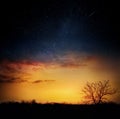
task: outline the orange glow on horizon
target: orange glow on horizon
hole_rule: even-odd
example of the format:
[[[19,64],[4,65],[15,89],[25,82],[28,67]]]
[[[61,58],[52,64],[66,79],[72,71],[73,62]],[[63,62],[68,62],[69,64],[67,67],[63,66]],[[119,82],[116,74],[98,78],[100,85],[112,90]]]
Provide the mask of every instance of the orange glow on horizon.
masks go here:
[[[0,83],[1,90],[1,94],[0,101],[11,100],[15,100],[19,101],[24,100],[29,100],[27,101],[34,99],[39,102],[43,103],[48,102],[56,102],[77,103],[81,103],[83,100],[81,90],[87,81],[91,82],[109,79],[113,84],[116,80],[118,83],[118,79],[115,79],[116,75],[115,74],[111,69],[104,65],[102,63],[101,59],[97,59],[97,58],[83,60],[81,64],[79,62],[79,66],[77,66],[75,60],[74,61],[72,57],[70,57],[71,59],[68,63],[64,62],[63,64],[57,63],[49,63],[29,62],[24,61],[22,62],[8,62],[0,64],[9,67],[8,71],[7,68],[0,72],[1,75],[6,75],[7,78],[10,78],[11,83],[7,83],[7,81],[5,78],[6,83]],[[12,76],[13,80],[11,80]]]

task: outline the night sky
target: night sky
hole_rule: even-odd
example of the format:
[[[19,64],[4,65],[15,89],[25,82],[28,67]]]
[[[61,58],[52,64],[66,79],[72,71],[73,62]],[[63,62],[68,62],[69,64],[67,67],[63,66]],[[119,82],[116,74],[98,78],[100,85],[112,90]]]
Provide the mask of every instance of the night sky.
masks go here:
[[[5,83],[14,82],[18,81],[23,82],[27,80],[21,79],[19,75],[19,78],[16,73],[22,72],[24,68],[22,67],[24,64],[36,66],[35,62],[36,63],[53,66],[59,65],[61,67],[73,68],[78,67],[83,67],[89,64],[85,63],[93,60],[98,61],[97,67],[99,65],[105,66],[105,68],[102,67],[102,70],[112,70],[117,82],[120,78],[119,72],[120,66],[120,59],[119,30],[120,22],[119,15],[120,17],[118,3],[114,1],[110,2],[105,2],[105,0],[99,0],[95,1],[91,0],[85,1],[87,0],[40,0],[38,3],[30,2],[26,3],[22,2],[11,3],[4,3],[1,16],[2,23],[1,21],[2,28],[1,26],[2,34],[0,40],[0,84],[4,87]],[[2,88],[1,94],[8,89],[6,88]],[[41,79],[37,79],[33,82],[41,82]],[[44,82],[48,82],[47,78]],[[51,78],[50,81],[54,81]]]

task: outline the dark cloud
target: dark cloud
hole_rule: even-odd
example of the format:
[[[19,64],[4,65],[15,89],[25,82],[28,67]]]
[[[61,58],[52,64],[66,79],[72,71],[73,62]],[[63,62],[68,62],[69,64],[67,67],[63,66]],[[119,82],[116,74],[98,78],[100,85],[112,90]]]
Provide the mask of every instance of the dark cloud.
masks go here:
[[[21,78],[13,76],[11,76],[4,74],[0,74],[0,83],[18,83],[27,82],[27,80],[22,80]]]
[[[65,64],[65,62],[59,65],[62,67],[69,68],[73,68],[86,67],[87,65],[88,64],[83,64],[76,62],[77,63],[72,63],[66,62]]]
[[[16,79],[10,77],[7,79],[5,79],[0,76],[0,83],[15,83],[16,81]]]
[[[0,64],[0,83],[17,83],[26,82],[28,81],[24,78],[25,79],[21,79],[21,75],[28,75],[29,77],[29,74],[25,72],[22,71],[23,69],[22,65],[20,63],[7,60],[3,60],[5,61],[1,61]]]
[[[31,83],[37,83],[50,82],[54,82],[56,80],[37,80]]]
[[[18,79],[10,78],[12,79],[3,80],[5,79],[0,79],[0,83],[20,83],[27,82],[27,80],[19,80],[18,82]]]
[[[40,83],[44,81],[42,80],[37,80],[33,82],[31,83]]]
[[[22,71],[22,67],[18,64],[15,63],[15,62],[7,60],[4,60],[0,62],[0,74],[9,75],[9,74],[12,75],[10,74],[15,75],[13,74],[18,73]]]
[[[56,80],[44,80],[44,82],[54,82]]]

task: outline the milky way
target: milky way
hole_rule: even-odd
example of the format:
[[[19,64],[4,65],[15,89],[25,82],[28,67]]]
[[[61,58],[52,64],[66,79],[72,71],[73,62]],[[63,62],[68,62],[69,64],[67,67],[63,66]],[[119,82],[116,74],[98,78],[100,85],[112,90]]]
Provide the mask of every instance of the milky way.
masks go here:
[[[50,60],[58,55],[64,54],[64,52],[72,51],[82,53],[80,52],[84,52],[90,54],[94,54],[112,56],[119,56],[118,37],[117,30],[113,28],[118,26],[114,23],[118,21],[115,18],[117,18],[116,14],[113,13],[112,10],[115,11],[115,10],[107,8],[111,5],[104,3],[100,2],[93,2],[87,3],[78,0],[73,2],[54,1],[48,2],[40,2],[39,5],[33,4],[30,8],[30,6],[23,5],[23,7],[12,7],[17,10],[10,9],[6,14],[6,19],[9,19],[5,23],[6,27],[4,32],[5,36],[1,42],[0,54],[0,59],[5,59],[5,58],[14,60],[23,59],[45,60],[49,59]],[[114,19],[110,17],[115,17]]]

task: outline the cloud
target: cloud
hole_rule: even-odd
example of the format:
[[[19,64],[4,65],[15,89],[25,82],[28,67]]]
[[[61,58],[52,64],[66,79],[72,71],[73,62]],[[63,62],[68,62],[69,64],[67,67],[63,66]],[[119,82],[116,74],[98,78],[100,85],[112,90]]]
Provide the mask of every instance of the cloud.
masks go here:
[[[34,61],[30,60],[20,60],[16,61],[4,60],[0,62],[0,83],[14,83],[29,82],[33,82],[31,81],[30,81],[32,76],[32,74],[30,73],[38,72],[42,70],[46,70],[47,68],[49,69],[61,67],[66,68],[76,68],[88,66],[87,65],[85,61],[86,57],[78,54],[77,53],[73,53],[69,52],[70,53],[66,53],[62,55],[58,55],[54,60],[55,61],[49,62]],[[51,82],[52,82],[55,80],[37,80],[32,83]]]
[[[90,57],[85,54],[81,54],[72,52],[67,52],[63,54],[59,54],[52,58],[54,59],[49,62],[43,61],[42,61],[26,60],[28,59],[20,60],[12,61],[8,60],[4,60],[0,62],[0,70],[1,70],[0,72],[13,73],[17,73],[21,72],[25,70],[25,68],[29,68],[28,67],[32,69],[33,71],[44,70],[47,68],[51,68],[55,67],[54,68],[58,66],[60,67],[69,68],[74,68],[83,67],[87,66],[87,63],[85,62],[87,59],[91,59],[87,57]]]
[[[33,83],[40,83],[44,81],[42,80],[37,80],[35,81],[31,82]]]
[[[54,82],[56,80],[44,80],[44,82]]]
[[[19,70],[19,66],[17,66],[12,62],[8,62],[4,61],[0,63],[0,73],[3,72],[7,74],[10,73],[18,72]]]
[[[11,79],[3,80],[5,79],[0,79],[0,83],[18,83],[27,82],[27,80],[23,80],[17,81],[16,79],[12,78]]]
[[[5,79],[0,79],[0,83],[14,83],[14,79],[10,79],[4,80]]]
[[[23,69],[22,70],[23,67],[18,64],[17,63],[12,61],[5,60],[1,62],[0,63],[0,83],[18,83],[27,82],[27,80],[26,79],[21,77],[21,76],[26,74],[27,73],[22,71]]]
[[[20,83],[28,81],[26,80],[20,79],[19,77],[11,76],[3,74],[0,74],[0,83]]]
[[[32,75],[32,71],[35,72],[45,68],[45,64],[44,64],[40,62],[29,61],[25,60],[17,61],[4,60],[0,62],[0,83],[18,83],[27,82],[31,82],[29,81]]]
[[[83,54],[71,52],[66,52],[66,53],[61,55],[57,55],[57,56],[54,61],[55,63],[61,67],[68,68],[73,68],[86,67],[88,64],[86,62],[89,56],[87,54]]]
[[[68,63],[70,62],[66,63],[68,62],[60,64],[61,67],[70,68],[76,68],[83,67],[87,66],[87,64],[83,64],[75,63]]]
[[[56,80],[37,80],[32,82],[33,83],[37,83],[50,82],[54,82]]]

